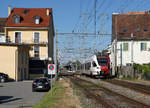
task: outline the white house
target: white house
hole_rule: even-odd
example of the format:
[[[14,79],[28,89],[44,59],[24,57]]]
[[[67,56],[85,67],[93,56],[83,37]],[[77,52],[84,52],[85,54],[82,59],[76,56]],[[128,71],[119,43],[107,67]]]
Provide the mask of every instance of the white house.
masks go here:
[[[132,65],[133,63],[144,64],[150,63],[150,27],[149,29],[150,23],[150,13],[147,11],[143,11],[145,12],[130,12],[123,14],[113,14],[112,17],[112,40],[111,49],[111,53],[110,57],[112,66],[113,68],[113,72],[116,68],[115,67],[119,66],[123,66]]]

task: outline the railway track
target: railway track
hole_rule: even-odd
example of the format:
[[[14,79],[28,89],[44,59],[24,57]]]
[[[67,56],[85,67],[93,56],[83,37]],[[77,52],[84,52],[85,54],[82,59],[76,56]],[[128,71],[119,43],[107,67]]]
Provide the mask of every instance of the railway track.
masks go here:
[[[150,86],[139,84],[129,82],[120,80],[103,80],[103,81],[113,84],[121,86],[127,88],[131,89],[144,94],[149,95],[150,95]]]
[[[150,106],[145,104],[129,98],[121,94],[115,92],[109,89],[102,86],[96,84],[90,81],[85,80],[77,77],[70,77],[70,80],[76,85],[82,89],[87,96],[91,97],[97,101],[97,102],[101,104],[106,108],[120,108],[124,107],[133,108],[150,108]]]

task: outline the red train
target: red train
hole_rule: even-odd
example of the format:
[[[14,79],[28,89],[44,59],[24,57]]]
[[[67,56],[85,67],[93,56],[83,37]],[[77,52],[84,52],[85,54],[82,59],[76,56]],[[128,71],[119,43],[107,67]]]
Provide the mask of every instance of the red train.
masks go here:
[[[86,59],[84,63],[83,63],[81,67],[82,67],[82,72],[83,74],[87,74],[93,76],[105,76],[105,77],[113,75],[111,74],[110,61],[109,56],[99,56],[95,55],[90,58]]]

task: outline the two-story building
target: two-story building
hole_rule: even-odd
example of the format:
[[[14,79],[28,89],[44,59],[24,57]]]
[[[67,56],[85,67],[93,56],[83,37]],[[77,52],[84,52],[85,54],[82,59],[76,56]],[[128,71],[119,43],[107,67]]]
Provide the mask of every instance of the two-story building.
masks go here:
[[[132,65],[133,63],[144,64],[150,63],[150,13],[149,11],[145,11],[143,12],[128,12],[124,14],[116,14],[116,13],[112,15],[112,38],[111,53],[111,57],[112,67],[121,66]],[[114,68],[113,70],[115,70]]]
[[[53,58],[54,53],[53,49],[54,45],[54,28],[53,21],[52,8],[15,8],[11,9],[11,7],[8,7],[9,12],[8,13],[9,15],[7,21],[5,25],[5,35],[7,46],[11,45],[18,46],[28,46],[29,50],[29,57],[28,62],[29,60],[28,67],[29,67],[27,71],[28,75],[28,78],[32,79],[34,77],[43,76],[47,71],[47,66],[48,60],[52,59],[51,60],[51,62],[54,62],[54,56]],[[4,45],[5,44],[1,45],[4,46]],[[10,55],[11,57],[11,52]]]

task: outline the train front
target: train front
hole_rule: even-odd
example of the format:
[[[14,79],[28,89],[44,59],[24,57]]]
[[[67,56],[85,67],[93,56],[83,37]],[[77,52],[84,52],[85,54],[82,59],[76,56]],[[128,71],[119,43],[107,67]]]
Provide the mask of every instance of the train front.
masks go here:
[[[100,71],[100,76],[108,76],[110,71],[110,64],[109,57],[107,56],[99,56],[101,57],[97,57],[98,63],[99,63],[101,72]]]

